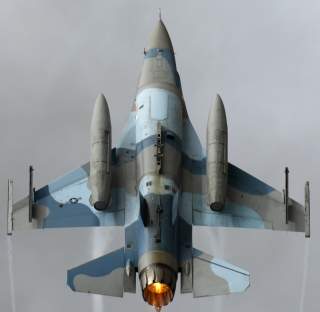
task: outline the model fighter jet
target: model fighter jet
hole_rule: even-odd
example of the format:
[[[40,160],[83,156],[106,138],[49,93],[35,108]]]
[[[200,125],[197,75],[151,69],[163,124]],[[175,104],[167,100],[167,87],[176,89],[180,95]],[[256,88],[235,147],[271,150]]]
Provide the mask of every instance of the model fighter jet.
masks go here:
[[[181,293],[193,293],[194,297],[221,295],[245,291],[249,284],[249,272],[192,247],[192,226],[201,226],[251,228],[305,232],[308,237],[310,233],[309,194],[308,182],[306,186],[306,203],[304,207],[288,197],[288,182],[283,194],[228,162],[228,131],[224,105],[219,95],[212,106],[208,117],[206,151],[206,156],[188,116],[176,67],[174,49],[161,17],[144,51],[144,59],[135,99],[131,109],[128,122],[119,144],[112,148],[111,139],[111,123],[107,101],[102,94],[98,96],[94,106],[91,127],[91,151],[90,162],[37,190],[33,188],[32,166],[30,172],[29,196],[12,206],[12,182],[9,181],[8,234],[15,230],[30,228],[50,228],[123,226],[125,233],[125,246],[67,271],[67,284],[74,291],[121,297],[125,292],[136,293],[136,275],[140,280],[143,299],[158,310],[173,301],[178,273],[181,277]]]

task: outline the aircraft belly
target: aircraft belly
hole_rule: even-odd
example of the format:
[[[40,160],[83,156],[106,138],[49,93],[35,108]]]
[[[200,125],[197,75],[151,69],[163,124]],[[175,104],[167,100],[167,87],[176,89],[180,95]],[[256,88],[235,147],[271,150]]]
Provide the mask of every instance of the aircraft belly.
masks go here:
[[[146,88],[137,95],[136,102],[137,109],[136,118],[136,143],[140,142],[150,136],[157,134],[157,128],[158,122],[164,128],[173,132],[181,139],[182,137],[182,105],[180,97],[173,93],[167,90],[158,88]]]

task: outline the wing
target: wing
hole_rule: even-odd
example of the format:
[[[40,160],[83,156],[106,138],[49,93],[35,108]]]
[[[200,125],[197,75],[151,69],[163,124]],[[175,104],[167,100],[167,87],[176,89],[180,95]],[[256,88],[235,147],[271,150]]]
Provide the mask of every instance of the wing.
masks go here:
[[[206,194],[207,190],[206,179],[206,159],[202,153],[201,145],[192,127],[189,124],[185,132],[186,141],[190,141],[195,144],[185,145],[184,150],[183,175],[183,197],[192,200],[192,221],[193,225],[233,227],[281,230],[303,232],[305,231],[305,209],[302,205],[291,199],[289,201],[288,223],[286,223],[286,208],[284,202],[284,197],[282,193],[237,167],[229,163],[228,170],[228,183],[226,203],[225,208],[220,212],[216,212],[211,210],[206,201]],[[199,149],[198,153],[194,150]]]
[[[29,216],[29,196],[14,204],[12,208],[12,214],[8,218],[8,224],[12,222],[14,230],[37,228],[56,228],[79,227],[102,226],[113,226],[124,225],[125,206],[136,205],[135,174],[135,131],[131,131],[134,126],[134,118],[135,112],[132,112],[121,140],[117,147],[112,150],[112,197],[111,206],[105,211],[97,211],[90,204],[89,199],[91,194],[88,182],[89,172],[89,162],[79,168],[59,178],[34,192],[32,210],[32,222],[28,222]]]

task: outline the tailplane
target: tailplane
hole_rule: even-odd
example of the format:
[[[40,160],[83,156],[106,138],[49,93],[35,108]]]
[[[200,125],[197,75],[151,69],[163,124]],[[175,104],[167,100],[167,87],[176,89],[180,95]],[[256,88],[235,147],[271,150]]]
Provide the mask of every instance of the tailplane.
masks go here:
[[[135,273],[125,269],[125,259],[124,248],[121,248],[108,254],[71,269],[67,272],[67,284],[73,291],[98,294],[117,297],[123,297],[123,292],[135,292]]]
[[[223,260],[218,259],[204,253],[196,249],[193,249],[193,293],[194,297],[199,297],[221,295],[226,295],[226,294],[243,292],[250,286],[250,273]]]

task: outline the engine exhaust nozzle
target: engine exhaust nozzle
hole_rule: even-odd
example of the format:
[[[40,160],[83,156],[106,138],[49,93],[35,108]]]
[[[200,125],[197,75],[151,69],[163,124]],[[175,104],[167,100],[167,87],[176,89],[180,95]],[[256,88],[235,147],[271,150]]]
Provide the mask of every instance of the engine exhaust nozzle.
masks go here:
[[[164,306],[168,305],[173,299],[175,291],[177,277],[177,273],[167,266],[163,264],[151,264],[142,271],[139,276],[140,280],[143,298],[147,303],[155,307],[158,312]]]

